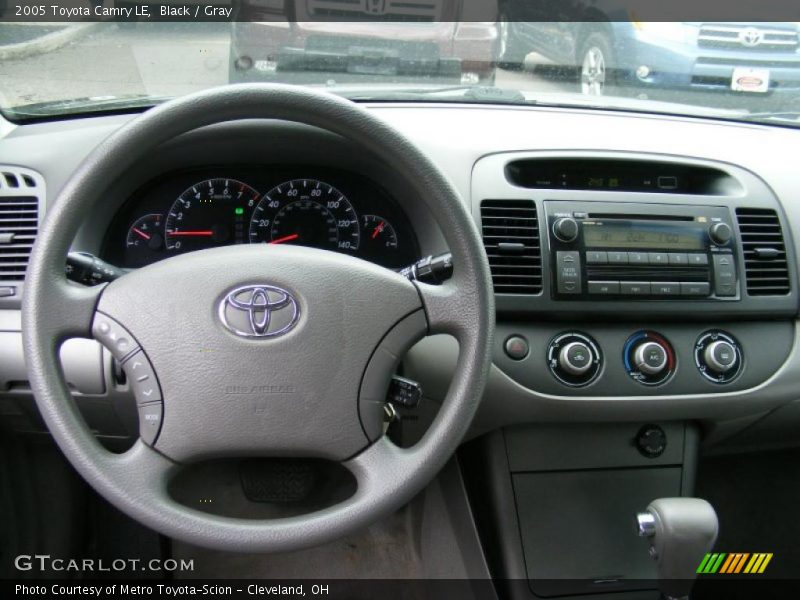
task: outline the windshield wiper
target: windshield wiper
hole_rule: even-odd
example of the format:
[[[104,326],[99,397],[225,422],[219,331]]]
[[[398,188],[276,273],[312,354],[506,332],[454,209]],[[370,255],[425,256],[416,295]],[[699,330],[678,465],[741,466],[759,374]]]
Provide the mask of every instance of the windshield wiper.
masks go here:
[[[414,88],[400,88],[396,90],[385,88],[373,91],[360,91],[353,93],[349,93],[345,90],[333,90],[354,101],[379,101],[426,100],[438,99],[445,100],[455,99],[464,102],[512,104],[537,104],[534,100],[527,99],[522,92],[516,89],[479,85],[454,85]]]
[[[42,102],[6,108],[6,116],[13,120],[17,119],[21,120],[63,115],[102,112],[108,112],[149,107],[170,100],[170,96],[155,96],[144,94],[131,94],[133,95],[84,97],[52,102]]]

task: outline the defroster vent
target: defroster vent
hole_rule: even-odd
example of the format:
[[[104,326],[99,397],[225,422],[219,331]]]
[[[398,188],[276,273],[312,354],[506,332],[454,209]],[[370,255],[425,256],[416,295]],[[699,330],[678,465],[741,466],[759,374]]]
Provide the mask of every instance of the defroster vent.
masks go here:
[[[773,209],[737,208],[736,214],[744,256],[746,289],[750,296],[764,296],[787,295],[790,291],[789,265],[779,217]]]
[[[531,200],[484,200],[481,204],[482,235],[491,270],[495,293],[500,294],[539,294],[542,290],[542,264],[539,225],[536,204]]]

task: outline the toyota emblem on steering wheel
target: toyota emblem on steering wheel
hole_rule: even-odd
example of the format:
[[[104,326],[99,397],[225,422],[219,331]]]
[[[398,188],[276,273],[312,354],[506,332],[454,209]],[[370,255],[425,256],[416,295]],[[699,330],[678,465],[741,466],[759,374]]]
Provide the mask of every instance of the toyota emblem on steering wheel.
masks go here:
[[[241,337],[262,338],[276,337],[285,334],[296,325],[299,315],[299,308],[296,300],[288,291],[272,285],[256,284],[239,287],[229,292],[219,304],[219,318],[229,331]]]

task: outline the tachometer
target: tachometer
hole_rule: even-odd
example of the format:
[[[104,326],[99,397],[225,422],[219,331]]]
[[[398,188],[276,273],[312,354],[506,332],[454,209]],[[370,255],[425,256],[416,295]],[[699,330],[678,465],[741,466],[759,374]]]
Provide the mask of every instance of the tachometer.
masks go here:
[[[250,224],[249,235],[251,243],[287,243],[345,252],[357,252],[360,242],[360,229],[358,216],[346,196],[329,184],[314,179],[294,179],[280,184],[265,194],[256,206]]]
[[[243,182],[232,179],[218,178],[199,182],[185,190],[173,204],[167,215],[165,226],[165,244],[168,251],[183,252],[218,246],[247,242],[245,231],[247,215],[258,200],[258,192]]]

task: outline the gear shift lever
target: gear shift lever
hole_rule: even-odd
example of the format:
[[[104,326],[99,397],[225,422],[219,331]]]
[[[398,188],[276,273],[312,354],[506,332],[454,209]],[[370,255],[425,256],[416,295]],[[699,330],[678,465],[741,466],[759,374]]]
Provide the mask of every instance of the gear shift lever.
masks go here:
[[[650,554],[657,563],[659,586],[662,594],[669,599],[687,599],[696,575],[697,568],[705,554],[710,551],[717,537],[718,529],[717,515],[712,506],[704,500],[696,498],[659,498],[650,503],[645,511],[636,515],[638,535],[648,538],[650,545]]]

